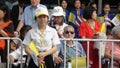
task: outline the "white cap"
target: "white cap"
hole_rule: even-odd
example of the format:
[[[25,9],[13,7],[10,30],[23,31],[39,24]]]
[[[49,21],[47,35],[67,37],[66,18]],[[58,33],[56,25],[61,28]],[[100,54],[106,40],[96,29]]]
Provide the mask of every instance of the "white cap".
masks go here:
[[[35,16],[37,17],[41,15],[44,15],[49,16],[47,8],[43,7],[38,7],[40,8],[37,8],[35,12]]]
[[[64,13],[63,8],[59,6],[55,6],[57,7],[54,7],[52,16],[65,16]]]

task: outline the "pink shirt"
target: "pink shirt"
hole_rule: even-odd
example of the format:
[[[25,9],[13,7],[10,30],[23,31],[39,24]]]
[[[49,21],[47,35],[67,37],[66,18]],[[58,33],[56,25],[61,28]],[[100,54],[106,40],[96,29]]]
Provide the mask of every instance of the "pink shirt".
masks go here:
[[[113,51],[114,56],[120,56],[120,43],[116,42],[114,44],[114,53]],[[106,44],[106,48],[107,50],[111,50],[112,53],[112,42],[107,42]]]

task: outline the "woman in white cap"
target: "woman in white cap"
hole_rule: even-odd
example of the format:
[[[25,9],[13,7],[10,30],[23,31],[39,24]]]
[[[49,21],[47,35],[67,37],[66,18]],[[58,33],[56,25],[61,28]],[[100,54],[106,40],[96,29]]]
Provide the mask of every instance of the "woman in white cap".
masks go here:
[[[65,22],[65,17],[64,12],[62,7],[58,6],[56,6],[56,8],[55,6],[53,10],[52,17],[53,21],[49,24],[56,29],[60,38],[63,37],[63,30],[65,26],[66,28],[67,24]]]
[[[56,45],[60,43],[59,37],[58,36],[56,30],[48,26],[48,16],[49,16],[47,8],[43,8],[41,7],[37,9],[35,13],[37,24],[38,22],[38,26],[37,27],[30,30],[27,34],[24,40],[23,39],[23,43],[25,46],[25,50],[29,57],[30,55],[31,59],[29,63],[28,68],[39,68],[39,66],[42,66],[40,65],[45,64],[46,68],[54,68],[54,65],[52,55],[57,49],[57,46]],[[30,49],[29,46],[31,42],[32,41],[33,41],[36,47],[39,52],[38,56],[37,54],[37,60],[38,58],[37,62],[38,64],[35,63],[35,61],[32,61],[36,58],[33,59],[33,54]]]

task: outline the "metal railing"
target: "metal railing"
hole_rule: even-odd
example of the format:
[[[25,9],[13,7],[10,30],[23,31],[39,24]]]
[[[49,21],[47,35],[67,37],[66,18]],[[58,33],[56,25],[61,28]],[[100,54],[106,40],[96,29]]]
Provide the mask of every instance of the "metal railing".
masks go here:
[[[8,61],[10,61],[9,57],[10,49],[10,40],[19,40],[22,44],[22,40],[20,38],[12,37],[0,37],[0,39],[4,39],[7,40],[7,68],[10,68],[10,62]],[[22,60],[22,59],[23,51],[22,53],[23,49],[23,46],[21,44],[21,55],[20,59]],[[22,68],[22,61],[21,63],[21,68]]]
[[[112,52],[111,63],[111,68],[113,68],[113,61],[114,55],[113,57],[114,46],[114,42],[120,42],[120,40],[104,39],[60,39],[60,40],[64,40],[65,41],[65,45],[66,45],[66,41],[68,40],[79,41],[87,41],[87,68],[89,68],[89,43],[92,41],[105,42],[112,42],[112,50],[111,54]],[[22,42],[21,39],[14,37],[0,37],[0,39],[4,39],[7,40],[7,68],[11,68],[9,66],[10,62],[9,64],[9,57],[10,49],[9,51],[10,47],[10,40],[20,40],[18,41]],[[65,48],[64,52],[65,50],[64,55],[64,68],[66,68],[66,46],[63,47],[65,47],[64,50]],[[23,51],[23,47],[21,44],[22,49],[21,47],[21,61],[22,59]],[[99,64],[99,68],[101,67],[101,55],[99,58],[100,63]],[[22,61],[21,63],[21,68],[22,68]],[[77,68],[77,66],[75,67]],[[76,56],[76,58],[77,58],[77,57]],[[76,65],[77,65],[77,64],[76,63]]]
[[[66,42],[68,40],[79,41],[83,41],[87,42],[87,68],[89,68],[89,43],[92,41],[97,42],[95,41],[100,42],[112,42],[112,48],[111,57],[112,55],[111,60],[111,68],[113,68],[113,61],[114,55],[113,57],[114,46],[114,42],[120,42],[120,40],[115,40],[109,39],[61,39],[59,40],[64,40],[65,42],[65,44],[66,45]],[[64,68],[66,68],[66,46],[63,46],[65,47],[63,48],[65,49],[64,52],[65,50],[64,55]],[[100,57],[101,53],[100,52],[99,57],[99,68],[101,68],[101,55]],[[77,68],[77,66],[75,67]],[[76,49],[77,49],[77,48],[76,47]]]

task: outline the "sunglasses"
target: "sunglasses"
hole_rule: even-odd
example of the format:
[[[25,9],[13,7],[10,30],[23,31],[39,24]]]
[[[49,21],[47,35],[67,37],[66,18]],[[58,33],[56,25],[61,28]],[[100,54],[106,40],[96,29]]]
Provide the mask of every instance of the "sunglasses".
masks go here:
[[[68,34],[70,33],[73,34],[75,33],[72,31],[67,31],[64,33]]]

